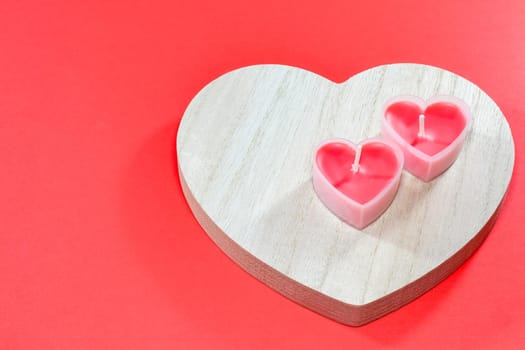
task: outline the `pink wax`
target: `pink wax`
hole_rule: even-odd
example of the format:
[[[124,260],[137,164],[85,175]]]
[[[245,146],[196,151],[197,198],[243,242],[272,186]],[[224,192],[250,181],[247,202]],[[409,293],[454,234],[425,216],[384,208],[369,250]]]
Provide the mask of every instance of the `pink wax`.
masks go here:
[[[393,199],[397,190],[403,165],[403,155],[397,147],[383,140],[377,139],[368,140],[358,145],[342,139],[334,139],[326,141],[319,146],[315,154],[313,176],[314,188],[322,201],[329,209],[346,222],[360,229],[366,226],[376,219],[389,205]]]
[[[316,160],[317,164],[328,180],[334,187],[347,196],[362,204],[366,203],[376,196],[396,174],[396,170],[398,166],[398,162],[394,153],[389,150],[385,144],[377,142],[367,144],[362,153],[359,166],[359,171],[356,172],[350,171],[356,153],[355,149],[348,147],[348,144],[335,142],[326,144],[318,150]]]
[[[468,107],[463,101],[451,96],[438,96],[426,102],[414,96],[401,96],[395,98],[386,104],[384,111],[384,117],[382,125],[382,136],[400,146],[405,156],[405,168],[414,175],[426,181],[431,180],[445,171],[455,161],[463,144],[470,121],[470,112]]]
[[[466,120],[458,106],[449,102],[437,102],[428,106],[423,110],[418,104],[408,101],[402,101],[391,104],[385,111],[385,117],[396,132],[412,146],[431,156],[437,154],[453,142],[463,130],[466,125]],[[419,117],[422,113],[425,117],[425,136],[418,136],[419,126]]]

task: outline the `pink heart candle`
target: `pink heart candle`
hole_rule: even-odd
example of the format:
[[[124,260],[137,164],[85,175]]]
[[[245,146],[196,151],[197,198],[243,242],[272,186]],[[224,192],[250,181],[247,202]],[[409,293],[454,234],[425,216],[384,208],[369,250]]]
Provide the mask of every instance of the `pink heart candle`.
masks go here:
[[[315,153],[313,172],[313,186],[318,196],[325,205],[329,209],[344,221],[358,229],[362,229],[375,220],[391,203],[397,191],[403,166],[403,154],[397,146],[381,139],[371,139],[356,145],[349,141],[342,139],[332,139],[324,142],[318,147]]]
[[[462,100],[451,96],[438,96],[426,101],[414,96],[398,96],[385,104],[382,123],[382,136],[386,139],[397,144],[403,150],[405,161],[405,169],[422,180],[429,181],[442,173],[453,164],[459,154],[471,122],[471,116],[469,108]]]

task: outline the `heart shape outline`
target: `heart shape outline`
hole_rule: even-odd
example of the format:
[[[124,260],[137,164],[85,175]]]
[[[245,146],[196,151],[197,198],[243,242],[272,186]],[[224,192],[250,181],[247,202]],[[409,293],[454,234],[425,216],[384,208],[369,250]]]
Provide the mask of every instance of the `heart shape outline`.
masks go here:
[[[323,315],[349,325],[362,325],[386,314],[413,300],[439,283],[461,265],[481,244],[494,224],[510,181],[514,162],[514,144],[508,123],[495,102],[476,85],[458,75],[440,68],[421,64],[403,63],[373,67],[337,83],[301,68],[279,65],[260,65],[244,67],[227,73],[211,82],[196,95],[186,110],[178,130],[176,149],[180,182],[191,210],[210,238],[237,264],[258,279],[286,297]],[[471,135],[467,140],[469,167],[453,167],[444,181],[427,184],[413,177],[403,177],[404,186],[400,186],[397,199],[378,225],[369,226],[363,233],[343,223],[323,207],[311,185],[311,152],[318,142],[332,135],[345,135],[354,138],[372,135],[367,125],[379,130],[381,118],[371,118],[370,105],[359,103],[363,97],[375,104],[379,115],[381,107],[377,102],[387,100],[387,95],[409,93],[422,97],[430,92],[447,94],[459,90],[474,107],[476,119]],[[276,131],[287,136],[294,131],[283,127],[283,122],[293,118],[305,134],[291,143],[289,137],[281,137],[285,144],[304,147],[301,163],[295,165],[280,147],[275,154],[291,163],[294,174],[303,174],[304,178],[293,177],[279,186],[286,198],[275,196],[276,209],[267,213],[250,210],[253,194],[258,194],[251,181],[244,192],[250,194],[249,202],[239,203],[239,196],[232,202],[231,193],[223,189],[231,174],[231,163],[236,158],[217,158],[216,153],[225,154],[238,143],[244,153],[254,139],[245,133],[255,129],[239,129],[240,124],[254,126],[253,122],[264,121],[267,145],[274,145]],[[436,206],[434,199],[443,195],[441,184],[452,188],[451,194],[464,199],[459,206]],[[251,225],[249,235],[245,225],[235,225],[249,215],[271,219],[269,228]],[[479,182],[486,184],[483,176],[471,181],[463,181],[465,173],[473,172],[486,174],[489,168],[492,178],[486,191],[480,191]],[[319,99],[335,102],[341,118],[335,119],[323,118],[325,110]],[[433,208],[451,214],[448,226],[423,214]],[[288,97],[298,97],[309,96],[306,103],[310,108],[288,109]],[[274,246],[278,250],[260,250],[245,238],[255,236],[266,247]],[[244,173],[270,159],[266,148],[257,162],[243,168]],[[264,190],[271,188],[267,177],[261,179],[261,171],[251,180],[261,183]],[[226,104],[209,103],[225,97],[230,90],[237,96]],[[246,109],[246,98],[258,96],[256,109]],[[215,201],[221,193],[231,197],[226,205]],[[424,205],[414,206],[410,205],[416,193]],[[329,122],[328,129],[320,129],[317,121],[323,119]],[[362,284],[359,266],[365,267],[366,284]],[[343,117],[351,112],[358,123],[350,123]],[[282,259],[290,260],[293,256],[295,261],[292,265],[282,265]],[[392,225],[392,217],[403,216],[398,225]],[[417,242],[417,250],[423,253],[415,256],[411,242]],[[269,113],[284,108],[289,112],[284,115]],[[399,205],[406,201],[410,210],[400,211]],[[488,127],[500,132],[487,135],[483,131]],[[290,248],[299,253],[306,249],[309,255],[291,254]],[[498,157],[493,157],[494,143],[498,145]],[[348,98],[347,92],[356,92],[357,99]],[[403,259],[393,259],[391,253],[402,254]],[[217,146],[218,140],[228,141],[222,148]],[[428,226],[427,219],[433,219],[436,226]],[[465,194],[472,194],[476,200],[466,199]],[[282,167],[274,167],[275,173],[282,173]],[[433,250],[431,254],[423,254],[426,248]],[[220,131],[219,137],[209,138],[210,133],[216,135]],[[241,113],[231,113],[232,106]],[[224,138],[224,132],[235,137]],[[344,246],[334,251],[335,244]],[[345,277],[337,284],[337,276]],[[217,181],[219,175],[229,176]],[[243,205],[231,208],[236,202]],[[475,210],[483,206],[481,214]],[[234,225],[229,218],[236,218]]]
[[[362,229],[370,224],[374,221],[387,209],[394,199],[398,189],[404,164],[404,156],[398,146],[390,142],[380,138],[371,138],[356,144],[347,139],[339,138],[332,138],[322,142],[316,149],[314,154],[312,182],[316,193],[325,206],[332,212],[344,221],[358,229]],[[381,190],[365,203],[361,203],[343,192],[332,183],[321,167],[318,160],[320,152],[326,146],[330,144],[342,144],[355,151],[358,146],[362,146],[363,154],[367,151],[365,146],[378,143],[387,146],[387,149],[392,152],[395,158],[397,166],[391,179],[385,184]]]
[[[381,124],[381,136],[390,141],[400,146],[404,154],[405,160],[405,169],[413,175],[426,182],[430,181],[445,172],[456,160],[462,148],[462,146],[467,134],[471,127],[472,121],[471,112],[469,106],[462,100],[456,97],[448,95],[436,95],[427,100],[411,95],[400,95],[391,98],[384,103]],[[464,118],[465,124],[463,129],[451,143],[434,155],[430,155],[420,150],[413,146],[399,134],[386,118],[386,113],[389,107],[398,102],[409,102],[418,106],[422,113],[431,105],[442,102],[452,104],[460,110],[460,115]]]

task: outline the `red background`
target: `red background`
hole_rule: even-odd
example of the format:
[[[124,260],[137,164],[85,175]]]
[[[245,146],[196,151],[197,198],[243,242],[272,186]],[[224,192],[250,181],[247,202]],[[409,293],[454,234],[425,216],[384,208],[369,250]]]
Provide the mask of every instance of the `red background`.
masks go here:
[[[522,232],[525,202],[523,169],[525,137],[523,96],[525,89],[525,2],[456,1],[275,1],[256,2],[232,0],[216,1],[3,1],[0,9],[0,349],[219,349],[367,347],[418,349],[442,348],[453,349],[516,349],[525,347],[525,237]],[[401,309],[366,326],[354,329],[331,321],[289,301],[242,271],[211,242],[193,217],[183,197],[176,170],[175,133],[188,102],[207,82],[230,70],[250,64],[279,63],[300,66],[339,82],[371,66],[395,62],[427,63],[449,69],[475,82],[499,104],[509,121],[515,139],[516,163],[509,194],[498,222],[484,244],[466,264],[433,290]]]

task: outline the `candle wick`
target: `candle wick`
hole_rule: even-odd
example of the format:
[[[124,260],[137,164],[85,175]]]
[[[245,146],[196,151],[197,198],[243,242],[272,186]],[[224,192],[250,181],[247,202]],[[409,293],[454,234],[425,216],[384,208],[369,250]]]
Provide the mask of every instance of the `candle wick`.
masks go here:
[[[355,156],[354,161],[352,165],[352,171],[353,173],[357,173],[359,169],[360,165],[359,164],[361,156],[362,150],[362,145],[358,145],[357,147]]]
[[[418,137],[425,137],[425,116],[424,114],[420,114],[419,117],[419,128]]]

